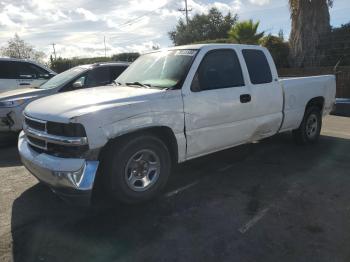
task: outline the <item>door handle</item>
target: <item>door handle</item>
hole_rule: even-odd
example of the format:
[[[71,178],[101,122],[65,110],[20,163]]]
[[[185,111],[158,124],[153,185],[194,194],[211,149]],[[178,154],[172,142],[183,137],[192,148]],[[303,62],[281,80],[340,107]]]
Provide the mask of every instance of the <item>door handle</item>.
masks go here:
[[[251,95],[247,94],[242,94],[240,97],[240,102],[243,103],[249,103],[251,100]]]
[[[30,83],[21,83],[18,85],[22,86],[26,85],[30,85]]]

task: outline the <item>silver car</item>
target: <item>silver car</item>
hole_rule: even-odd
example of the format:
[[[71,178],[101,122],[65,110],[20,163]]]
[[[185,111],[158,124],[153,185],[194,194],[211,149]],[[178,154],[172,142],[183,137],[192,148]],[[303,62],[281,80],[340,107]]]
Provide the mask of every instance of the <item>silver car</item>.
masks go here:
[[[116,63],[103,63],[88,65],[77,66],[53,77],[50,80],[38,87],[21,89],[0,93],[0,132],[17,132],[22,129],[23,113],[24,108],[31,102],[40,98],[58,93],[99,86],[103,86],[111,83],[128,67],[129,63]]]

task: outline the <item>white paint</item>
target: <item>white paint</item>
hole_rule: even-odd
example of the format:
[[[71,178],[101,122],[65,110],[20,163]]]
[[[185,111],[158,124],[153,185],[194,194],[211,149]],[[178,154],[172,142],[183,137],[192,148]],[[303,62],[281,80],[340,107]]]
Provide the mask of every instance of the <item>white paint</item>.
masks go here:
[[[228,170],[234,166],[233,163],[232,165],[228,165],[224,167],[219,169],[218,171],[220,172],[224,172],[224,171]]]
[[[266,215],[270,208],[265,208],[259,212],[250,220],[240,228],[237,230],[243,234],[245,233],[257,223]]]
[[[166,197],[171,197],[180,193],[183,191],[188,189],[196,185],[201,181],[198,180],[196,181],[185,186],[184,186],[172,191],[165,194]]]
[[[335,100],[335,76],[322,76],[292,79],[283,79],[278,81],[277,71],[272,58],[267,49],[257,46],[222,44],[210,44],[175,47],[173,49],[200,49],[187,75],[181,90],[162,90],[126,87],[102,87],[63,93],[41,99],[29,104],[24,112],[30,116],[44,120],[67,123],[76,122],[84,125],[91,149],[101,148],[111,139],[126,133],[149,127],[165,126],[172,130],[178,142],[179,163],[194,158],[241,144],[248,143],[276,134],[282,122],[283,110],[286,117],[281,130],[285,131],[298,127],[302,120],[306,104],[310,99],[320,96],[325,97],[325,108],[330,108]],[[206,53],[218,49],[230,49],[236,52],[242,67],[242,71],[246,86],[198,92],[192,92],[190,87],[198,67]],[[251,84],[246,65],[242,55],[242,49],[255,49],[263,51],[266,56],[272,72],[273,82],[268,84],[256,85]],[[250,103],[242,104],[239,96],[243,94],[250,94],[252,98]],[[283,93],[286,98],[286,105],[283,109]],[[329,113],[327,109],[324,114]]]

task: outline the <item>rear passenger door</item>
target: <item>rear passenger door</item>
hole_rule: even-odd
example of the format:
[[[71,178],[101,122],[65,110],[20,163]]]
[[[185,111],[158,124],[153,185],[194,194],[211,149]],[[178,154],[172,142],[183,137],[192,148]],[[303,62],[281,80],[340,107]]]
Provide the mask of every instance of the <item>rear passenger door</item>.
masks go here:
[[[247,69],[249,77],[247,80],[247,84],[251,91],[252,103],[252,112],[255,122],[254,132],[250,140],[256,140],[273,135],[277,132],[281,124],[282,120],[283,96],[282,89],[278,81],[277,73],[271,56],[267,50],[253,49],[242,49],[242,53]]]
[[[204,55],[197,69],[192,82],[190,90],[183,94],[184,100],[185,122],[187,145],[187,158],[191,158],[197,156],[206,154],[245,142],[251,136],[252,128],[252,117],[251,92],[249,86],[246,86],[244,79],[240,61],[235,49],[216,49],[208,52]],[[200,54],[197,59],[201,59]]]
[[[0,61],[0,92],[8,91],[9,90],[13,90],[17,88],[18,87],[17,78],[15,70],[15,66],[14,62],[10,61]]]

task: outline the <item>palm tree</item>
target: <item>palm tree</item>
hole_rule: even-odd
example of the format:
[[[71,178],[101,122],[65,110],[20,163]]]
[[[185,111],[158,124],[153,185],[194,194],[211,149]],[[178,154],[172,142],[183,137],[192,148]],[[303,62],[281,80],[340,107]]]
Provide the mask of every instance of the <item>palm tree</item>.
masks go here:
[[[321,42],[322,37],[331,32],[329,8],[333,5],[333,0],[289,0],[289,5],[291,14],[292,26],[290,37],[291,54],[290,58],[293,65],[298,67],[309,66],[318,66],[323,57],[323,51],[319,50],[318,47]]]
[[[231,29],[229,32],[229,38],[233,39],[236,42],[240,44],[258,44],[260,39],[264,36],[264,32],[258,33],[257,32],[259,26],[259,22],[254,23],[253,20],[247,20],[249,21],[244,21],[236,23]]]

